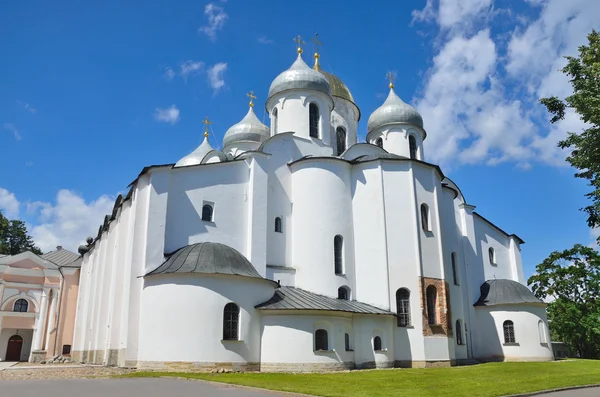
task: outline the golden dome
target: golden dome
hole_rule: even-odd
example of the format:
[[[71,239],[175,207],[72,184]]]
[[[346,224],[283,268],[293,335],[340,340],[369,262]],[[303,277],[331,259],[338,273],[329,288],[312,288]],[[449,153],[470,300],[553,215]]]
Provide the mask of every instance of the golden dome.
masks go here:
[[[332,96],[336,96],[354,103],[353,97],[348,88],[341,79],[334,75],[330,73],[323,71],[320,66],[318,61],[318,57],[315,57],[315,64],[313,68],[325,76],[329,82],[331,88]]]

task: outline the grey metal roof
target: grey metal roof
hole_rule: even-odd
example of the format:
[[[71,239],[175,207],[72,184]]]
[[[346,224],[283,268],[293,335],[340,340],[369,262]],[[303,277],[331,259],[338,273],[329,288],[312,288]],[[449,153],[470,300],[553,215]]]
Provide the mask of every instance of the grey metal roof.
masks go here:
[[[234,142],[247,141],[252,141],[262,143],[270,137],[270,129],[257,118],[251,106],[248,111],[248,112],[242,120],[229,128],[224,137],[223,142],[224,147]]]
[[[65,249],[59,249],[61,250],[52,251],[42,255],[40,257],[51,262],[59,266],[67,265],[75,261],[79,258],[79,255]]]
[[[187,166],[200,164],[203,159],[209,152],[213,150],[206,136],[201,144],[201,145],[192,152],[178,161],[175,165],[175,167]]]
[[[489,280],[483,283],[480,288],[481,296],[474,306],[488,306],[508,304],[537,303],[545,303],[535,296],[527,287],[520,283],[512,280],[504,279],[495,279],[493,280]]]
[[[304,89],[320,91],[331,96],[331,88],[328,79],[321,73],[309,67],[302,58],[300,53],[298,57],[288,70],[284,71],[275,78],[272,83],[269,90],[268,97],[270,98],[281,92],[293,89]]]
[[[394,313],[365,303],[351,300],[342,300],[314,293],[298,288],[286,286],[276,290],[272,298],[267,301],[255,306],[255,308],[263,310],[310,310],[331,311],[346,312],[364,314],[395,315]]]
[[[377,153],[379,154],[364,155],[357,158],[352,161],[356,163],[372,161],[382,159],[407,159],[407,157],[398,155],[391,153]]]
[[[216,274],[235,275],[247,277],[263,279],[250,262],[238,251],[226,245],[219,243],[207,242],[203,242],[186,246],[171,254],[167,260],[156,269],[146,274],[145,276],[164,274],[188,274],[192,273],[203,274]]]
[[[371,114],[368,120],[368,133],[380,127],[385,125],[397,123],[409,123],[423,128],[423,121],[422,117],[415,108],[402,101],[396,94],[392,88],[385,102]]]
[[[60,267],[67,268],[81,268],[82,264],[82,258],[80,255],[79,258],[74,261]]]

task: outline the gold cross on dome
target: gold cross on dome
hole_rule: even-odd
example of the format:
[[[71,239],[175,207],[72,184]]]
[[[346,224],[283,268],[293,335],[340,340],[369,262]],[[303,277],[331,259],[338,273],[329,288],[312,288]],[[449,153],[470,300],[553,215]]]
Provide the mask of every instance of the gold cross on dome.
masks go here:
[[[297,36],[297,37],[292,40],[297,43],[297,52],[300,54],[302,54],[303,50],[302,49],[302,45],[306,44],[302,39],[300,35]]]
[[[250,92],[246,94],[250,99],[250,101],[249,106],[252,107],[254,106],[253,99],[254,99],[258,98],[255,96],[253,91],[251,90]]]
[[[386,74],[386,78],[389,79],[390,83],[389,84],[389,88],[391,89],[395,88],[394,87],[393,81],[397,78],[394,77],[393,73],[389,72]]]
[[[315,54],[318,54],[319,52],[319,46],[323,45],[322,44],[319,40],[318,37],[318,33],[316,33],[314,38],[311,38],[311,41],[313,41],[315,45]]]
[[[213,123],[210,121],[209,120],[208,116],[206,116],[206,119],[201,122],[205,124],[205,129],[204,136],[207,137],[208,137],[209,133],[209,125]]]

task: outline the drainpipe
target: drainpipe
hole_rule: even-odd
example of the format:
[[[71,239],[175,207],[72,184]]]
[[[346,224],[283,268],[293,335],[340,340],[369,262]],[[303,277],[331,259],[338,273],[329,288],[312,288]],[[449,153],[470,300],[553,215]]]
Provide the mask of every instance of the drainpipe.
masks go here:
[[[60,290],[59,299],[57,307],[57,317],[55,327],[56,331],[55,333],[53,353],[52,357],[56,356],[57,338],[58,340],[59,326],[60,320],[61,306],[63,295],[64,279],[64,275],[62,272],[61,266],[59,266],[58,269],[61,276]]]

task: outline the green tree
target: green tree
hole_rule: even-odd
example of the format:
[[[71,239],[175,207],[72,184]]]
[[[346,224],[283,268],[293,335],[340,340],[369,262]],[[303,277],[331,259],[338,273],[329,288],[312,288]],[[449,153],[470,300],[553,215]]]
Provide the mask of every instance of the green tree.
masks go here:
[[[567,107],[575,110],[589,127],[585,129],[580,133],[570,132],[565,140],[559,142],[559,147],[572,149],[571,154],[567,157],[567,161],[578,170],[574,177],[586,179],[593,190],[585,196],[591,199],[591,204],[581,209],[588,214],[587,222],[589,227],[600,227],[600,33],[594,30],[588,36],[589,45],[579,46],[579,57],[566,56],[567,64],[562,70],[570,79],[573,90],[573,94],[562,100],[556,97],[545,98],[540,101],[553,116],[551,120],[552,124],[564,118]],[[600,236],[597,243],[600,244]]]
[[[527,280],[537,298],[552,302],[548,306],[548,316],[552,339],[562,341],[568,344],[573,352],[577,352],[581,358],[600,358],[600,306],[598,300],[600,296],[600,254],[592,248],[581,245],[576,245],[572,248],[561,252],[555,251],[536,268],[536,273]]]
[[[15,255],[28,250],[38,255],[42,255],[42,252],[35,244],[31,236],[29,236],[25,223],[22,221],[17,219],[11,220],[7,219],[0,211],[0,254],[9,255]]]

